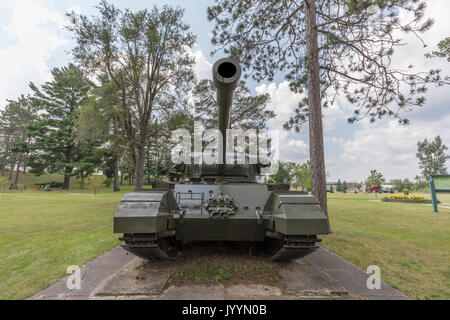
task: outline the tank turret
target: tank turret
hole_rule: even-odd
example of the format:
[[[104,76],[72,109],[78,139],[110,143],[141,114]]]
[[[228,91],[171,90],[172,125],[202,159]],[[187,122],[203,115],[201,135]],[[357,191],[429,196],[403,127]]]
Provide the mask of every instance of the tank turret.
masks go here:
[[[217,181],[229,181],[254,182],[257,176],[260,172],[260,166],[257,164],[234,164],[226,163],[227,141],[227,129],[230,129],[231,123],[231,112],[233,105],[234,92],[239,84],[241,76],[241,67],[237,62],[230,58],[224,58],[215,62],[212,69],[212,75],[213,83],[216,89],[216,98],[218,110],[218,128],[222,136],[222,147],[220,159],[220,164],[212,165],[202,164],[186,165],[184,168],[185,177],[192,181],[210,180]]]

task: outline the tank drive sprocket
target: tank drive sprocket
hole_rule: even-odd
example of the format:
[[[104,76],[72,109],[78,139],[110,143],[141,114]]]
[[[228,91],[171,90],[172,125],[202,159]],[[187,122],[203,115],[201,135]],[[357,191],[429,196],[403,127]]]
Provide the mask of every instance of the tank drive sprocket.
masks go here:
[[[124,234],[124,236],[118,239],[124,242],[120,245],[126,250],[131,253],[142,258],[149,259],[168,259],[173,260],[176,252],[175,247],[175,240],[173,237],[163,238],[158,238],[156,234],[152,233],[147,233],[145,234]]]
[[[282,239],[266,238],[266,247],[271,255],[270,259],[273,261],[280,261],[291,260],[303,257],[309,254],[320,247],[316,244],[322,240],[313,235],[311,236],[303,236],[298,235],[294,236],[286,236]]]

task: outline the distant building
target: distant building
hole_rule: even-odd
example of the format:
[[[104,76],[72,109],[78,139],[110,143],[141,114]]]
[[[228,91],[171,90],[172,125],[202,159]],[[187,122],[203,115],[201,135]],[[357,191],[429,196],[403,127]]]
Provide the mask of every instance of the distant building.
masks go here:
[[[393,184],[384,184],[382,185],[381,186],[382,192],[389,193],[393,193],[395,189]]]
[[[364,184],[363,184],[356,182],[351,182],[349,183],[348,184],[348,192],[363,192],[364,188],[365,188]]]
[[[363,192],[365,185],[357,182],[347,182],[347,186],[348,186],[347,192]],[[329,193],[332,189],[334,193],[337,189],[337,182],[327,182],[326,187],[327,185],[327,190]]]
[[[336,191],[337,187],[337,182],[329,182],[326,184],[326,188],[328,192],[334,191],[332,192]]]

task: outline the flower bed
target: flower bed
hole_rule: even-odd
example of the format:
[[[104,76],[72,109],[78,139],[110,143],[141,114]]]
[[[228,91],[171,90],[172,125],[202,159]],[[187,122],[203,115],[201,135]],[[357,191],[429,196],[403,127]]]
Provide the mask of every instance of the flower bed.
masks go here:
[[[415,196],[397,195],[391,195],[393,196],[383,198],[382,201],[387,202],[393,202],[412,203],[423,203],[425,202],[425,198],[422,196]]]

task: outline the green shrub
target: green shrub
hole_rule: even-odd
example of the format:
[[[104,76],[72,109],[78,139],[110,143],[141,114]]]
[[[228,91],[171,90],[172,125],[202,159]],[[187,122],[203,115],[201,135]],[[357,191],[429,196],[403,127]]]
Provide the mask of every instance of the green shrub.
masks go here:
[[[268,184],[274,184],[275,182],[276,181],[272,178],[269,178],[267,181]]]
[[[408,188],[404,188],[403,191],[404,195],[407,196],[409,195],[409,189]]]
[[[0,191],[4,192],[6,188],[7,190],[7,186],[10,185],[11,182],[8,179],[8,178],[0,176]]]
[[[99,188],[104,184],[107,178],[105,175],[92,175],[87,178],[87,182],[90,187],[94,189],[94,194],[97,195],[98,193]]]
[[[389,197],[386,197],[386,196],[382,198],[381,201],[386,202],[389,200]]]
[[[104,183],[107,188],[108,186],[108,189],[111,185],[113,181],[113,179],[111,178],[107,178]]]
[[[50,187],[53,188],[60,188],[64,187],[64,183],[62,182],[57,182],[53,181],[51,182],[50,183]]]
[[[76,183],[80,188],[81,189],[83,189],[85,185],[86,184],[85,179],[78,179],[77,178]]]

